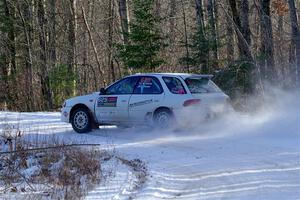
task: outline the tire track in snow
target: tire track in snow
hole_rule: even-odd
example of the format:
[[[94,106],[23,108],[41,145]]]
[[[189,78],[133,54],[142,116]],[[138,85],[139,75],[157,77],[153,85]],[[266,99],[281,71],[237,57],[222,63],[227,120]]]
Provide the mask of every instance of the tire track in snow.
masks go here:
[[[214,173],[209,174],[205,174],[199,173],[201,174],[185,175],[173,175],[167,174],[169,175],[163,175],[162,173],[156,172],[152,172],[154,175],[158,177],[167,179],[169,181],[174,181],[178,180],[183,181],[187,181],[202,180],[212,178],[221,178],[229,176],[235,176],[251,174],[266,173],[279,172],[298,171],[300,174],[300,166],[293,166],[289,167],[270,168],[254,169],[248,169],[236,171],[229,171]]]
[[[199,181],[196,177],[193,182],[186,183],[186,182],[179,179],[175,181],[165,180],[161,178],[154,177],[157,187],[149,187],[144,190],[142,196],[152,196],[158,198],[168,199],[176,197],[176,199],[199,199],[200,197],[204,199],[209,198],[216,198],[221,195],[228,195],[230,196],[242,193],[253,192],[261,190],[272,190],[276,189],[285,190],[294,190],[300,187],[300,171],[296,169],[297,176],[292,180],[289,178],[288,180],[285,174],[286,173],[273,175],[271,177],[267,177],[263,174],[257,177],[254,177],[258,180],[253,181],[253,177],[243,177],[236,176],[228,178],[228,176],[219,177],[212,177],[200,180]],[[300,190],[299,193],[300,196]]]
[[[251,186],[244,186],[235,188],[225,187],[221,188],[223,189],[211,190],[206,190],[202,188],[197,189],[199,190],[193,191],[182,191],[171,193],[167,193],[163,190],[165,189],[159,189],[155,191],[150,191],[146,192],[145,191],[141,197],[155,197],[161,199],[174,199],[175,196],[177,200],[178,199],[204,199],[217,198],[224,195],[237,193],[244,192],[252,192],[257,190],[266,189],[280,189],[299,188],[300,184],[291,184],[288,183],[284,184],[258,184]]]
[[[286,167],[271,168],[249,169],[211,173],[193,175],[185,174],[173,175],[160,173],[156,171],[152,174],[157,186],[156,187],[150,186],[145,189],[141,197],[153,197],[163,199],[171,199],[176,197],[176,199],[201,199],[218,198],[221,196],[228,195],[230,196],[242,193],[248,193],[261,190],[288,190],[290,189],[294,190],[300,187],[300,166],[284,166]],[[289,173],[295,174],[294,179],[290,179],[290,176],[286,177],[288,172]]]

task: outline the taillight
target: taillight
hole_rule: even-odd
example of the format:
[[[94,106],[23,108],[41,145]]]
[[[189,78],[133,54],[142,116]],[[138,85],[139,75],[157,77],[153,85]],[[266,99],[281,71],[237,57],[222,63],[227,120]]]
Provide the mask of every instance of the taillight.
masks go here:
[[[188,99],[190,100],[186,100],[183,104],[184,107],[189,106],[200,104],[201,100],[199,99]]]

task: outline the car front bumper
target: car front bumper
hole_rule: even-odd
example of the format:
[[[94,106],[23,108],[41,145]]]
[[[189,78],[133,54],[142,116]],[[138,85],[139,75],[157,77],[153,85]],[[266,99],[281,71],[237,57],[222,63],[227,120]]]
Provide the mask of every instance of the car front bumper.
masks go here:
[[[70,121],[70,112],[72,107],[65,107],[61,108],[61,121],[64,122],[69,123]]]

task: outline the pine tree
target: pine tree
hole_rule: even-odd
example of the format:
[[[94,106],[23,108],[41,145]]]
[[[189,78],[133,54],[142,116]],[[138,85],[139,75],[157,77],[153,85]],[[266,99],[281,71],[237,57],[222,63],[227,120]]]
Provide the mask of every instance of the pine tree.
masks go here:
[[[154,71],[156,66],[157,67],[164,62],[159,57],[159,53],[162,46],[163,46],[162,39],[159,32],[158,26],[161,19],[154,15],[153,10],[154,0],[133,0],[133,17],[132,22],[129,23],[130,31],[122,34],[128,34],[128,44],[117,44],[118,55],[121,59],[126,67],[132,69],[137,69],[150,70]]]
[[[191,43],[185,42],[184,44],[185,48],[186,48],[190,49],[190,53],[179,59],[179,63],[182,64],[189,66],[192,66],[192,69],[188,71],[190,72],[195,72],[208,73],[210,72],[209,65],[209,52],[210,50],[209,41],[207,37],[207,31],[208,27],[206,27],[204,22],[203,5],[202,0],[196,0],[196,28],[193,33],[191,37]]]

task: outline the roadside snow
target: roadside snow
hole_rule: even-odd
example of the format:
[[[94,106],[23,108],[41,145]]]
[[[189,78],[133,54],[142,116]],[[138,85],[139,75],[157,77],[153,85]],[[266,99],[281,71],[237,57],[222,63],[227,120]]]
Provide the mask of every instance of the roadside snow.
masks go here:
[[[138,158],[146,163],[148,170],[147,182],[139,190],[133,190],[132,185],[135,181],[135,177],[128,167],[115,160],[107,162],[102,167],[112,166],[117,170],[96,188],[88,194],[87,199],[202,199],[272,199],[279,200],[286,199],[293,200],[300,199],[300,103],[299,98],[289,98],[252,114],[233,113],[223,118],[204,124],[199,124],[198,128],[193,130],[169,131],[159,131],[134,128],[130,129],[122,129],[107,127],[94,131],[89,134],[78,134],[73,131],[70,125],[60,122],[60,114],[47,112],[29,113],[0,112],[0,130],[6,123],[20,128],[28,139],[38,136],[41,140],[49,140],[55,136],[66,142],[81,143],[100,143],[101,147],[129,160]]]

